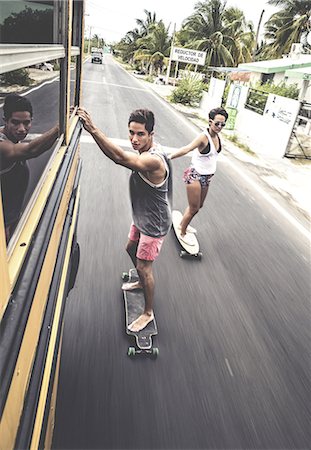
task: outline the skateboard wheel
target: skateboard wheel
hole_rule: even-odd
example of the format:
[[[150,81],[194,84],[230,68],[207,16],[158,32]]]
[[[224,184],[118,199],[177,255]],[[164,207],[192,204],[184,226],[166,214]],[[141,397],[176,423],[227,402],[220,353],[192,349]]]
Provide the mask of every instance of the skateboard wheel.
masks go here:
[[[199,252],[197,255],[198,259],[201,260],[202,256],[202,252]]]
[[[186,252],[182,250],[180,253],[180,257],[182,258],[186,256],[187,253]]]
[[[127,356],[135,356],[135,354],[136,352],[134,347],[129,347],[128,350],[127,354],[129,355]]]
[[[122,277],[123,282],[124,281],[128,281],[129,279],[129,273],[125,272],[123,272]]]
[[[159,354],[159,349],[156,347],[155,346],[152,350],[152,353],[153,357],[157,357]]]

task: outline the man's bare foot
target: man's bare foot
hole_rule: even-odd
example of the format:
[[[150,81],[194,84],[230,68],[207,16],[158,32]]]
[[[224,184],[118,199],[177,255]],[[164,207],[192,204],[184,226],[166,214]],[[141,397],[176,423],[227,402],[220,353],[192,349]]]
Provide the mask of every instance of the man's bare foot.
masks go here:
[[[145,313],[140,316],[128,326],[128,329],[133,332],[137,332],[142,330],[143,329],[154,319],[154,316],[153,311],[151,314]]]
[[[133,290],[142,289],[142,287],[139,281],[137,281],[135,282],[123,283],[122,288],[122,290],[129,291]]]

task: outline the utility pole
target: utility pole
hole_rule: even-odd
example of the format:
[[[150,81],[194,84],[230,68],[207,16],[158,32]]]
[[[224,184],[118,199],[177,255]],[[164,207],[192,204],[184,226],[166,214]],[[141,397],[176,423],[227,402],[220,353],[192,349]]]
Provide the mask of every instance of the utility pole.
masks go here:
[[[92,27],[90,26],[89,34],[88,49],[88,54],[90,54],[90,47],[91,37],[91,33]]]
[[[167,85],[169,83],[169,79],[171,68],[171,60],[173,51],[174,41],[175,34],[176,22],[174,25],[174,29],[172,38],[172,42],[170,51],[170,55],[169,64],[167,70],[166,79],[165,84]]]
[[[254,49],[253,50],[252,58],[252,62],[254,62],[256,54],[256,53],[258,46],[258,40],[260,27],[263,15],[265,11],[266,10],[262,10],[258,24],[256,33]]]

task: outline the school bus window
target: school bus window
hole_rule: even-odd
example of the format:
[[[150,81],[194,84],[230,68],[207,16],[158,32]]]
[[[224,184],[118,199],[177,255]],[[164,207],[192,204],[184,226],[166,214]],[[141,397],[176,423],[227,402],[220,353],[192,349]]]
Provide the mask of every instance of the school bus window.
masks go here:
[[[14,1],[1,0],[1,10],[0,33],[1,43],[21,43],[34,44],[38,43],[45,44],[54,42],[53,34],[54,2],[52,1],[24,1],[20,0]]]
[[[76,75],[77,59],[76,57],[72,57],[71,59],[70,70],[70,104],[71,106],[75,106],[75,102],[76,84]]]
[[[15,75],[10,72],[1,76],[2,90],[6,91],[4,96],[0,102],[0,113],[1,117],[0,130],[0,175],[3,209],[7,244],[14,232],[30,199],[35,191],[55,147],[59,135],[58,124],[59,82],[50,78],[48,84],[43,83],[33,89],[31,88],[24,94],[21,89],[25,87],[24,74],[22,73],[20,85],[16,85],[16,91],[12,91],[11,85],[5,85],[6,78],[13,79]],[[27,68],[14,72],[27,72]],[[35,69],[40,73],[41,69]]]
[[[82,74],[83,22],[84,0],[52,0],[12,1],[0,0],[0,268],[0,330],[3,343],[0,347],[0,360],[5,362],[4,369],[0,369],[1,386],[0,427],[2,448],[51,448],[55,416],[55,407],[65,306],[68,293],[73,286],[78,267],[79,251],[77,240],[77,228],[79,207],[81,163],[79,153],[79,143],[82,127],[76,116],[67,121],[70,103],[78,107]]]
[[[81,8],[81,4],[78,3],[80,2],[74,1],[72,5],[73,6],[72,17],[72,46],[76,46],[79,47],[80,45],[81,36],[82,30],[80,26],[79,27],[80,20]]]

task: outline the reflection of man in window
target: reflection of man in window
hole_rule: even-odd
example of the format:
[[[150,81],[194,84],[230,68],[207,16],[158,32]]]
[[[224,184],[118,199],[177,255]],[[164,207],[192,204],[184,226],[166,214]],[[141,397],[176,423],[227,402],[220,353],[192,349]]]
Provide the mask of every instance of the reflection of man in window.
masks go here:
[[[35,157],[50,149],[58,136],[58,125],[30,142],[22,142],[26,137],[29,132],[32,122],[33,112],[31,102],[26,98],[15,94],[11,94],[6,97],[3,109],[4,115],[4,127],[0,127],[0,170],[1,186],[4,214],[6,237],[8,243],[13,232],[20,217],[25,193],[28,185],[29,177],[29,169],[27,165],[27,160]]]

